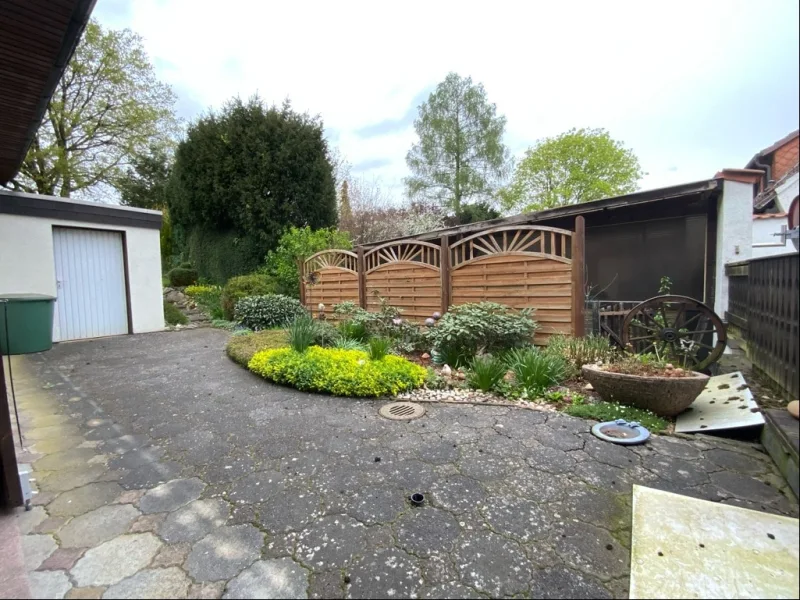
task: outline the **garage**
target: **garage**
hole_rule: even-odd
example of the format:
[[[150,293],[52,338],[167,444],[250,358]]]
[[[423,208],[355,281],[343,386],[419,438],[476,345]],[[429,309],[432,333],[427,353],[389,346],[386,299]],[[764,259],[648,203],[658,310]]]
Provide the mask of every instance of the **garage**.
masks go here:
[[[164,326],[161,280],[160,231],[162,216],[159,211],[148,210],[8,191],[0,191],[0,295],[35,294],[54,297],[53,338],[56,342],[162,330]]]

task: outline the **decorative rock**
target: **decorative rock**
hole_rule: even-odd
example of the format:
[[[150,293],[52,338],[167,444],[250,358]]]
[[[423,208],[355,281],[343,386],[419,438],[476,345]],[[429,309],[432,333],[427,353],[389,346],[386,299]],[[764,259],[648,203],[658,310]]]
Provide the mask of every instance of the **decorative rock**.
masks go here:
[[[800,402],[797,400],[795,400],[790,402],[787,406],[787,411],[796,419],[800,418]]]
[[[508,370],[504,376],[503,378],[505,382],[510,383],[514,381],[515,375],[513,371],[512,370]]]
[[[70,572],[78,586],[98,586],[115,584],[139,571],[148,565],[161,547],[162,543],[151,533],[120,536],[89,550],[77,563]]]
[[[592,391],[594,390],[594,386],[590,383],[586,383],[586,384],[584,387],[584,389],[588,391]]]
[[[105,598],[124,599],[132,599],[145,598],[158,599],[181,598],[186,597],[191,581],[177,566],[164,569],[146,569],[119,583],[110,587],[104,595]]]
[[[426,352],[421,355],[421,359],[426,361],[429,360],[430,360],[431,356],[429,353]]]
[[[226,592],[223,598],[264,599],[307,598],[308,573],[289,557],[270,560],[260,560],[245,570],[228,583]]]
[[[441,372],[441,374],[446,377],[448,377],[452,375],[452,370],[450,366],[446,364],[442,367]]]

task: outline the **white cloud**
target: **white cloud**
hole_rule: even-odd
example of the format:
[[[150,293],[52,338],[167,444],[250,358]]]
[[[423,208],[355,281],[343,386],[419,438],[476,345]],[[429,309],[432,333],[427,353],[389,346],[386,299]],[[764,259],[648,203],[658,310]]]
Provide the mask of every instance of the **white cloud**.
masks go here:
[[[320,115],[350,163],[376,165],[369,175],[379,175],[399,196],[406,171],[404,157],[415,137],[410,125],[370,138],[357,134],[361,129],[387,121],[403,123],[418,96],[452,70],[484,83],[490,99],[508,119],[507,142],[516,154],[536,140],[577,126],[604,127],[636,152],[648,174],[641,186],[648,188],[710,177],[722,166],[741,167],[752,154],[798,127],[798,6],[796,1],[738,2],[490,2],[297,2],[146,0],[99,0],[94,15],[111,27],[127,26],[140,33],[161,77],[176,88],[183,112],[195,112],[202,107],[218,107],[233,95],[248,96],[256,92],[271,103],[289,97],[296,108]]]

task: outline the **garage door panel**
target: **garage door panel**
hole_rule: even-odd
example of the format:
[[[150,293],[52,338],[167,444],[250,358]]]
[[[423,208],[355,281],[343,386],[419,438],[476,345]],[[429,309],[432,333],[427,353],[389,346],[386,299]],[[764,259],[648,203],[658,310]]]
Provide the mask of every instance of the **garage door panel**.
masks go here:
[[[54,318],[54,340],[61,341],[123,334],[128,333],[127,304],[122,233],[118,232],[54,227],[53,232],[57,287],[57,296]]]

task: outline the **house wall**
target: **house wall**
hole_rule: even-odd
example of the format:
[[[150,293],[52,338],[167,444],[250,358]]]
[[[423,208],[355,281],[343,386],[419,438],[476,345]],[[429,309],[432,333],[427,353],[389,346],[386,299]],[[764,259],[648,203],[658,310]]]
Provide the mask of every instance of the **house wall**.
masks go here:
[[[773,155],[772,170],[772,179],[777,181],[792,169],[796,165],[800,159],[800,137],[795,137],[793,140],[785,144],[776,150]]]
[[[164,326],[160,250],[160,234],[159,229],[102,225],[70,220],[63,220],[4,214],[0,214],[0,293],[31,293],[57,296],[52,226],[74,227],[112,231],[124,231],[126,240],[130,298],[133,333],[138,333],[162,330]]]
[[[718,201],[717,235],[715,269],[716,290],[713,309],[719,315],[724,315],[728,306],[729,294],[729,281],[725,273],[725,263],[746,260],[752,257],[753,229],[753,184],[725,179],[723,183],[723,192]]]
[[[752,258],[759,258],[779,254],[784,254],[788,252],[792,249],[791,242],[785,242],[773,234],[780,233],[783,226],[788,226],[788,217],[784,215],[780,216],[766,215],[754,215],[753,220],[753,241]]]
[[[778,209],[783,212],[788,212],[792,202],[800,193],[800,173],[795,173],[775,188],[777,199],[779,205]]]

